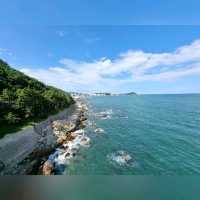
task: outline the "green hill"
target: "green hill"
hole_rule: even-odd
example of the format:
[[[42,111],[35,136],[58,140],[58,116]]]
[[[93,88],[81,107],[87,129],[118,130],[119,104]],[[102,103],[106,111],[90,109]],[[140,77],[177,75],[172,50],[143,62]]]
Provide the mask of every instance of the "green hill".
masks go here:
[[[22,127],[45,118],[49,115],[53,114],[60,111],[67,107],[74,102],[73,98],[67,93],[59,89],[46,85],[39,81],[33,78],[31,78],[20,72],[12,68],[6,63],[0,59],[0,137],[7,133],[19,130]]]

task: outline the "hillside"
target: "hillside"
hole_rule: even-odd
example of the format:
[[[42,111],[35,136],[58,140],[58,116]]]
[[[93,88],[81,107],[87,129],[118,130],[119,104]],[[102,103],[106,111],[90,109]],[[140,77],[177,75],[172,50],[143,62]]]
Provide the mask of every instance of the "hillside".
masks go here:
[[[51,86],[48,86],[37,80],[29,77],[22,73],[12,68],[6,63],[0,59],[0,137],[9,132],[15,131],[28,124],[45,118],[49,115],[53,114],[67,107],[74,102],[73,98],[67,93],[59,89],[55,88]]]

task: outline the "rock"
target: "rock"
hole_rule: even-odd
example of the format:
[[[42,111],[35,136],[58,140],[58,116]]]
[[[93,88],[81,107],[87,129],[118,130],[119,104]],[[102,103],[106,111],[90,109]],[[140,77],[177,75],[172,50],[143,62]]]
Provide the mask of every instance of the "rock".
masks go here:
[[[85,146],[89,146],[91,142],[89,137],[83,137],[81,140],[81,145]]]
[[[80,104],[79,107],[81,112],[89,111],[88,110],[88,109],[86,105],[84,104]]]
[[[48,131],[48,127],[45,128],[45,129],[41,131],[41,136],[44,137],[47,135],[49,130]]]
[[[76,136],[77,138],[78,134],[74,132],[73,133],[72,131],[71,136],[75,138]]]
[[[73,133],[69,133],[68,135],[67,133],[66,140],[67,141],[71,141],[75,139],[75,137],[71,134]]]
[[[81,120],[79,127],[80,128],[82,129],[86,127],[86,124],[82,121]]]
[[[70,122],[65,124],[64,124],[63,128],[64,127],[66,131],[72,131],[75,127],[76,125],[74,123]]]
[[[72,156],[75,157],[76,155],[76,153],[72,153]]]
[[[68,152],[65,154],[65,158],[70,157],[71,154]]]
[[[56,150],[55,152],[48,157],[48,160],[52,161],[56,160],[55,159],[59,154],[60,153]]]
[[[75,123],[64,121],[66,120],[56,120],[58,121],[54,121],[52,124],[53,131],[56,136],[58,137],[62,135],[66,135],[69,132],[73,131],[75,129],[76,125]]]
[[[45,144],[46,142],[46,138],[45,137],[41,137],[38,141],[40,143]]]
[[[127,154],[127,155],[122,156],[123,159],[127,162],[132,159],[131,156]]]
[[[80,122],[86,121],[88,119],[86,117],[82,116],[81,116],[79,120],[80,120]]]
[[[59,144],[63,144],[64,142],[63,137],[62,139],[61,137],[57,139],[57,143]]]
[[[62,145],[64,150],[67,150],[69,148],[68,144],[65,143]]]
[[[67,141],[71,141],[74,140],[75,136],[76,138],[75,134],[71,133],[67,133],[69,134],[59,136],[57,140],[57,141],[58,144],[62,144]]]
[[[78,148],[73,147],[71,150],[72,154],[77,154],[79,150]]]
[[[80,130],[77,130],[73,133],[79,135],[84,135],[84,130],[82,129],[78,129]]]
[[[52,161],[48,160],[44,163],[42,171],[43,175],[52,175],[54,170],[54,166]]]
[[[84,130],[82,129],[80,129],[74,132],[70,133],[72,137],[76,138],[77,136],[84,135]]]
[[[41,160],[40,162],[40,159],[34,159],[34,160],[27,162],[30,163],[27,168],[26,170],[26,174],[33,174],[36,170],[36,173],[38,168],[39,168]]]

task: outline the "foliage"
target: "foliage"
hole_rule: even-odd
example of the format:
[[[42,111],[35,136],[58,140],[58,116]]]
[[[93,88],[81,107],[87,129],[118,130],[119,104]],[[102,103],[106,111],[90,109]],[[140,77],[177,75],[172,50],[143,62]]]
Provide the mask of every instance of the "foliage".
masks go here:
[[[11,112],[8,113],[8,114],[4,116],[8,123],[9,124],[14,124],[20,121],[20,119],[21,118],[17,117],[17,115]]]
[[[4,88],[0,97],[0,101],[1,100],[10,104],[12,104],[12,103],[16,98],[15,90],[10,89],[6,88],[5,89]]]
[[[20,72],[12,68],[6,63],[0,59],[0,127],[3,123],[12,124],[17,124],[22,123],[30,119],[34,120],[39,118],[43,118],[51,114],[59,111],[67,107],[74,102],[71,96],[67,93],[59,89],[49,86],[47,86],[41,82],[33,78],[31,78]]]

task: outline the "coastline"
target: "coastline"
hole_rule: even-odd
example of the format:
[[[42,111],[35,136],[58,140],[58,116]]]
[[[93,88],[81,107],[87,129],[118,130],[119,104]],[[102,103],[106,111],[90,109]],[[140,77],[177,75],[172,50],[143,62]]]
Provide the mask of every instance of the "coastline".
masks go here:
[[[84,147],[89,147],[90,145],[90,139],[85,133],[84,129],[86,126],[85,121],[88,119],[84,116],[88,110],[86,103],[82,97],[80,97],[76,96],[77,108],[78,113],[76,123],[71,123],[71,121],[65,119],[63,120],[57,120],[52,122],[52,126],[54,135],[56,135],[57,139],[57,144],[58,144],[51,153],[45,158],[47,158],[45,162],[40,166],[39,170],[39,174],[46,175],[55,175],[62,174],[67,166],[70,160],[74,158],[78,153],[81,146]]]
[[[83,99],[74,97],[76,98],[76,103],[71,105],[70,107],[59,113],[55,115],[49,117],[45,120],[37,124],[33,127],[29,128],[19,132],[7,135],[0,140],[0,175],[13,175],[18,174],[22,175],[31,174],[42,174],[41,168],[48,158],[48,157],[56,148],[60,146],[65,142],[71,138],[69,137],[63,137],[63,134],[55,134],[53,123],[60,122],[61,127],[63,122],[66,126],[66,124],[71,124],[71,127],[66,128],[65,132],[65,136],[66,136],[73,131],[78,130],[85,120],[84,114],[86,110],[86,106],[83,102]]]

